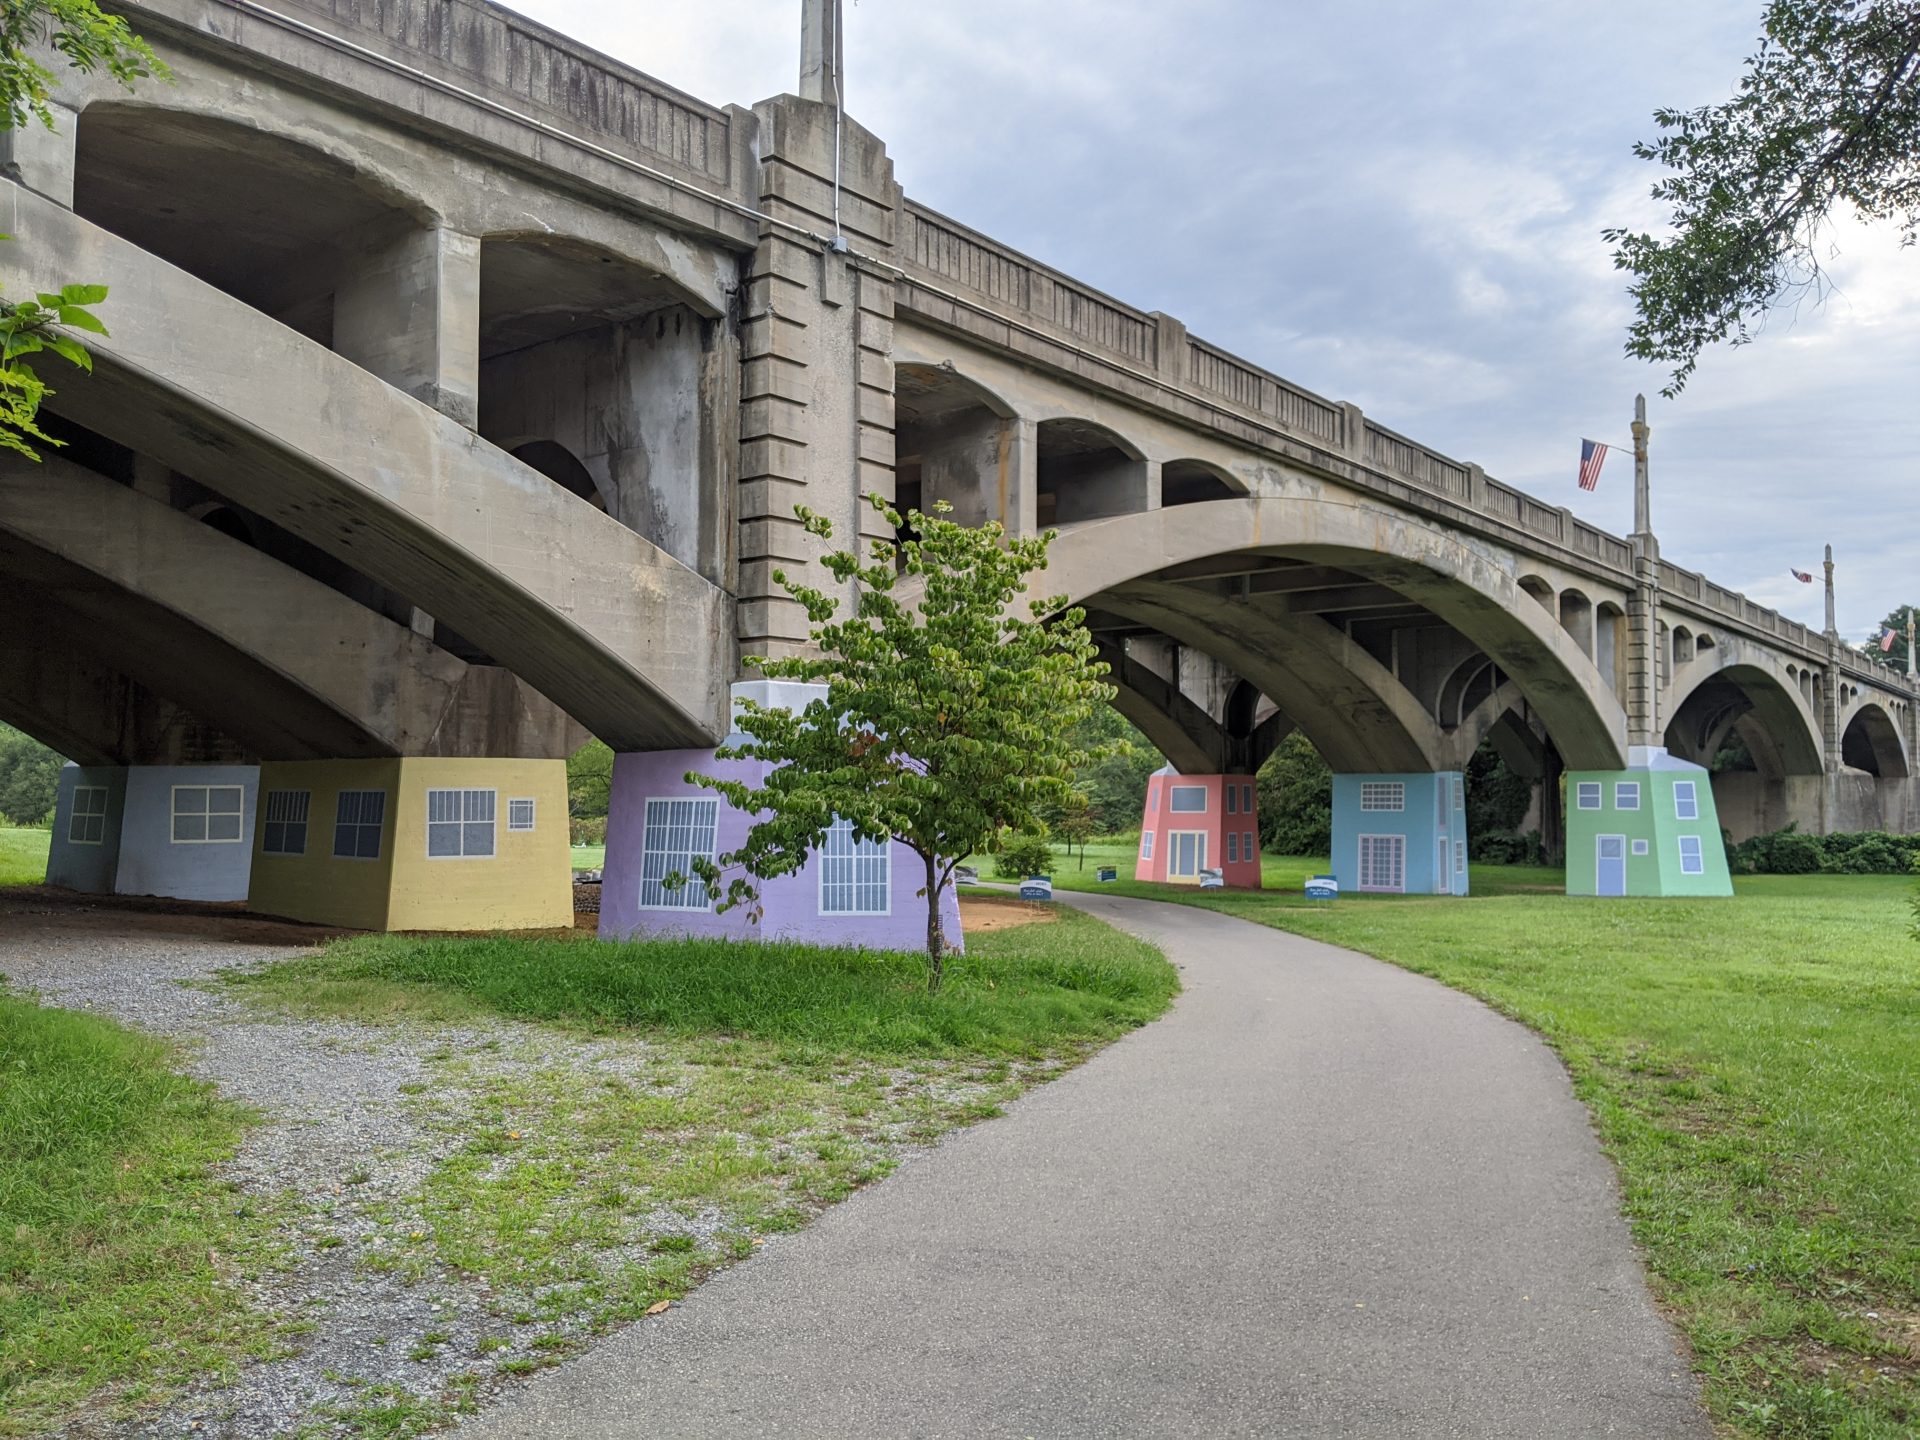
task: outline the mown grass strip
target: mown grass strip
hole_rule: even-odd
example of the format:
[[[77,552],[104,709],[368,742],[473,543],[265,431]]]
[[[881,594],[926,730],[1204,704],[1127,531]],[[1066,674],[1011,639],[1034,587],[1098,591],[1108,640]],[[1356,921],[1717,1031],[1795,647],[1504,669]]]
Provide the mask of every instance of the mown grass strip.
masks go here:
[[[270,1328],[249,1317],[231,1278],[262,1262],[267,1224],[210,1175],[212,1165],[233,1154],[248,1116],[204,1084],[177,1073],[173,1048],[98,1017],[45,1007],[0,993],[0,1437],[38,1433],[90,1392],[117,1386],[129,1399],[263,1351],[275,1342]]]
[[[334,942],[315,954],[234,978],[235,985],[302,1012],[363,1018],[453,1019],[488,1013],[573,1026],[634,1029],[680,1036],[730,1036],[775,1042],[804,1052],[871,1059],[942,1056],[1035,1057],[1112,1038],[1161,1014],[1178,987],[1175,972],[1154,949],[1080,914],[1065,914],[1059,922],[972,937],[937,995],[926,994],[923,956],[790,944],[743,945],[710,940],[666,940],[624,944],[560,938],[361,936]]]
[[[42,829],[19,828],[0,825],[0,886],[39,884],[44,882],[51,835],[49,831]]]

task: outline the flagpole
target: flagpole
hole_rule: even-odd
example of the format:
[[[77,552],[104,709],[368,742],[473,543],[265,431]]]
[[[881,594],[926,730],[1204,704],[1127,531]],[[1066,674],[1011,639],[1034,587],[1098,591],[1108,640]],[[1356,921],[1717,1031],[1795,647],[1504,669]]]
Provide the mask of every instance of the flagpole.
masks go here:
[[[1661,747],[1664,739],[1660,718],[1660,688],[1664,658],[1660,653],[1658,612],[1659,549],[1651,527],[1648,446],[1649,434],[1645,395],[1636,395],[1632,428],[1634,456],[1634,530],[1631,538],[1635,585],[1629,613],[1631,672],[1629,679],[1629,746]]]
[[[1833,548],[1829,543],[1824,550],[1825,601],[1825,631],[1828,636],[1837,637]]]
[[[1910,606],[1907,621],[1907,629],[1908,651],[1906,659],[1906,672],[1911,681],[1916,678],[1915,635],[1915,609]]]

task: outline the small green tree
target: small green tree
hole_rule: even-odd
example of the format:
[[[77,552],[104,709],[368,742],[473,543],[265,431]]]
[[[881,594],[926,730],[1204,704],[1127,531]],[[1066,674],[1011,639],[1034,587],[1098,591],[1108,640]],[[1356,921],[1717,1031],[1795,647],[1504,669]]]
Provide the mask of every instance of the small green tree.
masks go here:
[[[1086,757],[1074,737],[1084,718],[1113,697],[1079,609],[1035,598],[1019,613],[1030,575],[1043,569],[1053,534],[1011,540],[997,523],[974,529],[946,519],[946,505],[902,516],[875,494],[868,498],[898,541],[874,540],[865,555],[843,548],[823,557],[826,572],[858,594],[851,615],[841,618],[838,598],[775,572],[774,579],[807,613],[814,654],[747,662],[768,678],[826,684],[826,694],[797,711],[746,703],[737,722],[747,741],[718,751],[719,757],[772,763],[763,787],[696,773],[687,777],[759,818],[739,849],[699,868],[720,908],[757,900],[751,879],[736,877],[721,891],[720,871],[737,866],[759,881],[798,871],[838,819],[866,840],[901,842],[923,862],[929,990],[941,986],[946,943],[939,910],[956,864],[972,852],[992,850],[1004,830],[1031,831]],[[795,511],[810,533],[831,541],[830,522],[803,507]],[[902,582],[918,583],[911,601],[898,593]]]
[[[1085,847],[1094,830],[1094,819],[1091,801],[1086,792],[1075,786],[1062,791],[1049,824],[1054,834],[1058,835],[1071,853],[1078,850],[1078,868],[1084,870]]]
[[[45,44],[83,74],[102,69],[129,89],[137,78],[167,76],[166,67],[120,17],[103,14],[92,0],[0,0],[0,131],[37,123],[53,129],[52,92],[56,75],[30,53],[28,48]],[[39,460],[34,444],[61,445],[38,424],[39,406],[51,392],[25,357],[50,351],[84,370],[91,370],[91,357],[73,331],[105,335],[107,330],[89,308],[107,298],[106,286],[72,284],[18,303],[0,299],[0,447]]]
[[[16,729],[0,722],[0,824],[9,823],[19,826],[35,826],[42,822],[54,808],[62,757]]]

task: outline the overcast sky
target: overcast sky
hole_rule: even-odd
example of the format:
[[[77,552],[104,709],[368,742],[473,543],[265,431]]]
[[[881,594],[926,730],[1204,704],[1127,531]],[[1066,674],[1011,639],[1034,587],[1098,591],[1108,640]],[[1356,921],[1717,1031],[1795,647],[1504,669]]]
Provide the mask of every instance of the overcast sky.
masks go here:
[[[1630,155],[1656,107],[1707,104],[1730,94],[1757,33],[1761,0],[1506,0],[1166,0],[848,0],[846,25],[848,111],[884,140],[908,194],[1141,308],[1169,311],[1203,337],[1616,532],[1631,529],[1631,455],[1611,456],[1597,495],[1574,486],[1580,437],[1625,443],[1636,389],[1650,398],[1655,524],[1665,557],[1819,628],[1822,591],[1790,580],[1788,566],[1818,573],[1821,543],[1836,548],[1840,629],[1856,641],[1897,604],[1920,600],[1915,479],[1920,473],[1920,253],[1899,251],[1892,234],[1849,225],[1834,232],[1836,296],[1773,323],[1754,346],[1711,353],[1678,402],[1657,397],[1664,375],[1621,356],[1629,305],[1598,232],[1611,224],[1657,227],[1652,166]],[[796,87],[800,0],[518,0],[522,11],[708,101],[745,103]]]

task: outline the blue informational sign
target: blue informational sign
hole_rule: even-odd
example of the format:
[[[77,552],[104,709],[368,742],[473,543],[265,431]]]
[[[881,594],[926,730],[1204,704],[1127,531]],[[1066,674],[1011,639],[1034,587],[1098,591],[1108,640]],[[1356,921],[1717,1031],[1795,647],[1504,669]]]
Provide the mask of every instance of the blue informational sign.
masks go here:
[[[1200,889],[1219,888],[1224,888],[1224,879],[1223,872],[1217,868],[1204,868],[1199,873],[1199,885]]]
[[[1036,901],[1051,901],[1054,893],[1050,877],[1044,876],[1035,876],[1023,881],[1019,889],[1019,899]]]
[[[1098,883],[1109,883],[1117,880],[1117,869],[1113,867],[1099,867],[1097,874]]]
[[[1326,875],[1316,875],[1308,878],[1305,884],[1305,896],[1311,900],[1330,901],[1337,898],[1339,891],[1338,881],[1335,877]]]

